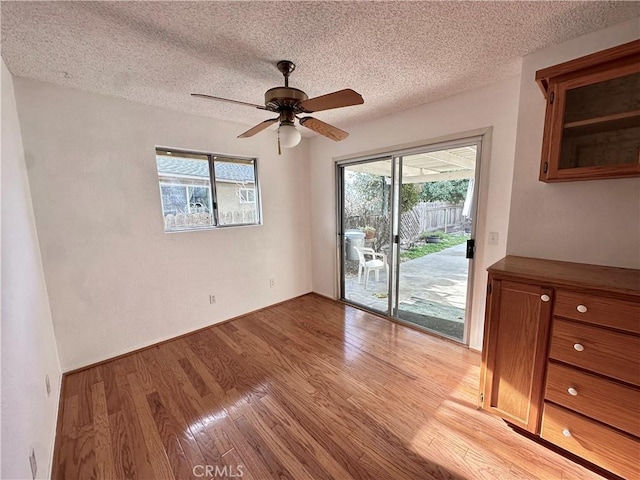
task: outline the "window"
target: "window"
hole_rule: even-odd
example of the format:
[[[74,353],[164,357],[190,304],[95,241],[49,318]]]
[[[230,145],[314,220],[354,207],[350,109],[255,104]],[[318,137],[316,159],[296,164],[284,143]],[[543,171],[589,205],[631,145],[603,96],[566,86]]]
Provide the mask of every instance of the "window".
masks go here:
[[[165,232],[196,230],[223,226],[260,224],[259,193],[257,186],[256,159],[227,157],[220,155],[171,151],[164,149],[156,149],[156,160]]]
[[[240,203],[255,203],[255,189],[251,188],[239,188],[238,193]]]

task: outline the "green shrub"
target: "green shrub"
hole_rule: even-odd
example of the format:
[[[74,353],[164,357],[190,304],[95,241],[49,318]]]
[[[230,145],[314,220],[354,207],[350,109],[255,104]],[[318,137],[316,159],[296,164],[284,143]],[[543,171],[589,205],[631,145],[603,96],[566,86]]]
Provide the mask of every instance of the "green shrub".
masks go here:
[[[424,232],[420,235],[420,239],[424,239],[428,237],[433,237],[446,238],[448,234],[442,231],[436,231],[432,232]]]

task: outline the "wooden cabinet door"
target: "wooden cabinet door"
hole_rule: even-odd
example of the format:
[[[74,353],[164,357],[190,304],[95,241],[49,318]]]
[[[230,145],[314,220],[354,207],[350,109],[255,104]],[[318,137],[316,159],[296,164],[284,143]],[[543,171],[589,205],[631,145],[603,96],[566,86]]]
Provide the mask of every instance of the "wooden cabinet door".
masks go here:
[[[541,181],[586,180],[596,178],[613,178],[640,175],[640,104],[640,63],[630,63],[616,68],[577,77],[558,82],[551,81],[543,146],[544,157],[541,167]]]
[[[481,382],[481,398],[482,408],[503,418],[513,424],[533,433],[539,433],[544,378],[551,311],[553,290],[539,285],[496,279],[490,276],[489,281],[490,292],[487,298]]]

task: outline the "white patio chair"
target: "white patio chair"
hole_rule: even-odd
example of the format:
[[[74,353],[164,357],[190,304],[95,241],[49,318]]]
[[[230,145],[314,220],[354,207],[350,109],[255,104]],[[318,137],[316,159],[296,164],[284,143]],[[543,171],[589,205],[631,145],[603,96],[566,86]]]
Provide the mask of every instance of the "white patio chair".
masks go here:
[[[358,283],[361,283],[361,278],[363,271],[365,280],[364,285],[365,291],[368,287],[370,272],[375,272],[375,279],[377,283],[379,280],[379,271],[384,268],[388,277],[388,266],[386,256],[384,253],[378,252],[371,248],[363,247],[354,247],[358,254],[359,259],[358,276]],[[367,260],[367,256],[371,256],[371,260]]]

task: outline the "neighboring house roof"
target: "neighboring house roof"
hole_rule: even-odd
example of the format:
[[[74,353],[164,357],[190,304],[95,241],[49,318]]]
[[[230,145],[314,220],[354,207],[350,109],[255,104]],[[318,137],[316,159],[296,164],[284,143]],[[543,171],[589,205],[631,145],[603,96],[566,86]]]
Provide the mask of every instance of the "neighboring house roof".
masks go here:
[[[201,178],[209,178],[209,169],[208,162],[201,160],[196,160],[157,155],[157,168],[159,174],[169,176],[176,175]],[[214,162],[216,180],[238,182],[254,182],[254,169],[252,165],[228,162]]]

